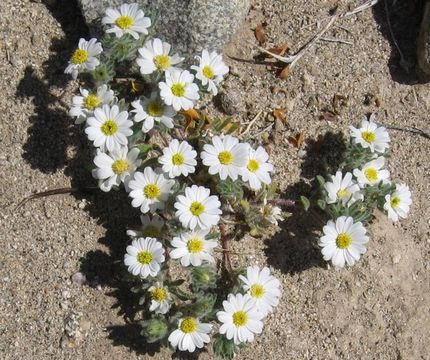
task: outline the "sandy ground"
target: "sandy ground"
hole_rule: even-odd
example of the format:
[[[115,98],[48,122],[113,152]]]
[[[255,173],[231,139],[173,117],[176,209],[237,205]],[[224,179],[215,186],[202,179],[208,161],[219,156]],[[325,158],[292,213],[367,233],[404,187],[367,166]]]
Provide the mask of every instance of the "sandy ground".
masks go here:
[[[125,227],[138,221],[125,196],[94,193],[56,196],[32,201],[15,211],[16,203],[36,191],[89,184],[91,180],[87,167],[90,152],[83,135],[67,116],[68,106],[77,85],[63,74],[65,63],[78,38],[87,34],[73,1],[54,1],[2,0],[0,7],[0,214],[0,358],[5,359],[179,359],[181,355],[145,344],[139,336],[138,327],[127,323],[127,314],[135,300],[117,279],[117,260],[122,258],[126,242]],[[410,217],[397,226],[379,214],[370,228],[372,238],[368,251],[359,264],[350,269],[334,269],[326,266],[314,244],[317,225],[304,214],[296,211],[275,237],[265,240],[246,238],[233,244],[233,249],[246,255],[233,258],[236,264],[267,263],[282,282],[284,293],[280,306],[267,320],[265,333],[249,346],[241,350],[238,359],[429,359],[430,317],[429,234],[430,216],[429,139],[403,131],[390,131],[394,146],[389,164],[393,178],[410,184],[414,201]],[[285,81],[263,65],[227,59],[232,71],[224,89],[243,103],[235,119],[247,123],[260,111],[264,111],[250,132],[255,134],[274,122],[269,112],[278,107],[287,109],[287,126],[279,126],[267,145],[277,169],[276,179],[280,181],[283,197],[294,198],[308,190],[311,179],[326,166],[333,170],[349,124],[356,124],[366,113],[375,112],[384,124],[429,128],[430,86],[403,71],[389,35],[383,5],[342,21],[325,36],[350,41],[352,45],[323,41],[308,53]],[[252,29],[263,20],[267,22],[268,47],[286,42],[296,51],[317,29],[316,19],[325,20],[334,1],[267,0],[256,1],[240,34],[225,51],[230,56],[251,61],[257,53]],[[419,10],[397,3],[391,14],[394,28],[407,60],[411,60]],[[334,93],[348,96],[348,102],[336,120],[319,119],[323,108],[329,106]],[[65,326],[76,313],[86,335],[74,342],[63,341]],[[304,132],[305,146],[297,150],[286,138]],[[71,276],[79,271],[86,275],[91,285],[80,286],[71,281]],[[199,359],[212,359],[212,352],[199,354]],[[324,140],[322,147],[314,145],[319,134]],[[210,104],[207,109],[213,113],[217,110]]]

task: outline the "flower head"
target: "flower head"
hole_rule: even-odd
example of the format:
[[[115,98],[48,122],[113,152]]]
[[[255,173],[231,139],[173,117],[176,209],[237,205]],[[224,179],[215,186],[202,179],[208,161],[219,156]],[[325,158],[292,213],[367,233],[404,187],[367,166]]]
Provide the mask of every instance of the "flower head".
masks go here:
[[[109,105],[112,101],[114,97],[114,92],[108,89],[107,85],[103,84],[97,88],[97,92],[90,92],[85,89],[80,89],[81,96],[73,96],[72,101],[72,107],[69,112],[70,117],[76,117],[75,123],[78,124],[85,122],[86,118],[93,115],[95,109],[104,105],[105,104]]]
[[[204,260],[210,263],[214,263],[215,261],[212,255],[212,251],[217,245],[217,241],[204,239],[209,232],[209,228],[205,230],[199,230],[182,234],[178,237],[174,237],[170,244],[175,248],[170,253],[171,258],[176,259],[180,259],[182,265],[186,267],[190,265],[195,266],[200,266]]]
[[[178,218],[184,227],[194,230],[196,228],[207,229],[218,223],[222,212],[220,208],[221,204],[217,196],[214,195],[210,196],[210,190],[201,186],[193,185],[185,189],[185,195],[178,195],[174,206],[177,210],[175,214]]]
[[[350,125],[351,134],[354,143],[359,144],[364,148],[369,148],[373,152],[384,153],[389,146],[390,139],[389,135],[387,131],[384,127],[379,127],[374,123],[375,117],[373,113],[368,122],[366,118],[363,120],[360,128],[356,128]]]
[[[156,38],[147,41],[143,47],[138,50],[139,56],[136,61],[140,68],[141,74],[146,75],[150,74],[158,70],[164,72],[173,69],[175,64],[176,65],[185,60],[177,54],[170,55],[171,45],[165,42],[162,42],[160,39]]]
[[[90,71],[94,70],[100,63],[100,62],[96,57],[103,51],[101,43],[96,41],[98,39],[93,38],[88,41],[82,38],[78,42],[78,47],[72,55],[68,65],[64,72],[67,74],[71,74],[74,80],[76,80],[79,73],[87,70]]]
[[[126,252],[124,259],[124,264],[128,267],[128,271],[134,275],[139,275],[143,278],[150,276],[155,277],[160,269],[160,264],[165,261],[164,251],[165,251],[160,242],[153,238],[148,237],[146,238],[140,238],[133,240],[131,245],[127,246]]]
[[[103,25],[112,25],[112,27],[107,29],[105,33],[114,33],[119,38],[126,34],[130,34],[133,38],[138,39],[140,33],[145,35],[149,33],[147,29],[151,26],[151,19],[144,16],[144,12],[138,8],[138,4],[135,3],[131,4],[123,4],[118,8],[110,8],[106,9],[106,16],[102,20]]]
[[[260,146],[255,150],[249,147],[247,162],[246,166],[242,170],[242,179],[249,182],[251,189],[256,190],[261,189],[262,183],[267,184],[271,184],[270,172],[273,171],[273,165],[268,162],[269,156],[263,147]]]
[[[276,226],[278,226],[278,221],[280,221],[284,220],[284,218],[282,214],[282,209],[277,206],[271,206],[273,205],[267,203],[267,198],[264,198],[263,205],[260,209],[260,212],[267,221]]]
[[[141,165],[141,160],[138,159],[139,149],[134,148],[128,151],[128,147],[123,147],[118,150],[116,149],[107,154],[100,151],[98,153],[94,159],[94,164],[98,167],[91,172],[94,178],[102,180],[100,187],[101,190],[107,192],[111,190],[112,186],[119,186],[122,181],[127,189],[128,182],[133,175],[137,167]]]
[[[269,268],[265,267],[261,269],[257,266],[250,266],[247,268],[246,277],[240,274],[239,278],[244,282],[243,288],[255,301],[257,309],[260,312],[265,316],[272,311],[273,308],[278,305],[281,294],[280,281],[270,274]]]
[[[165,104],[163,102],[158,96],[157,92],[153,92],[149,98],[142,97],[144,99],[133,101],[131,104],[134,109],[130,111],[135,114],[134,119],[135,122],[143,121],[142,126],[142,131],[145,133],[149,132],[154,126],[154,122],[160,123],[169,128],[173,128],[173,118],[176,114],[172,107]]]
[[[186,176],[190,173],[194,173],[197,162],[195,159],[197,155],[196,151],[192,147],[188,142],[184,141],[180,143],[177,139],[173,139],[169,145],[169,146],[163,149],[163,154],[158,160],[162,167],[163,171],[168,174],[169,177],[172,178],[182,175]]]
[[[201,154],[203,164],[209,167],[208,173],[212,175],[219,173],[221,180],[225,180],[228,176],[233,180],[237,180],[239,174],[241,174],[248,161],[248,144],[240,143],[237,138],[230,135],[227,135],[222,137],[218,136],[214,136],[212,139],[212,144],[205,144],[203,148],[204,150]]]
[[[229,294],[227,300],[223,302],[224,311],[219,311],[217,314],[217,318],[222,324],[219,330],[220,334],[225,334],[226,338],[230,340],[233,339],[234,343],[237,344],[245,342],[253,342],[255,334],[259,334],[262,332],[263,326],[262,320],[264,316],[261,312],[258,311],[255,301],[249,294],[241,295],[243,294]]]
[[[128,141],[127,137],[133,134],[131,127],[134,123],[128,119],[128,115],[127,111],[120,112],[118,106],[114,104],[111,108],[109,105],[103,105],[102,109],[97,107],[94,111],[94,116],[87,119],[87,125],[85,132],[90,140],[93,141],[94,147],[99,147],[102,152],[109,151],[118,150],[123,146],[127,145]]]
[[[406,218],[409,212],[412,201],[411,196],[411,192],[408,186],[404,184],[396,184],[396,190],[391,194],[385,196],[386,203],[385,201],[384,208],[388,212],[388,217],[393,221],[397,221],[401,218]]]
[[[351,266],[360,259],[360,255],[366,252],[365,244],[369,241],[369,237],[366,234],[366,230],[361,222],[354,223],[353,217],[340,216],[336,221],[330,220],[328,222],[323,228],[324,235],[320,238],[318,243],[322,250],[321,249],[325,261],[331,260],[334,266],[340,267],[344,267],[345,263]]]
[[[385,158],[381,156],[376,159],[369,162],[363,165],[361,169],[354,169],[353,172],[354,176],[355,176],[360,187],[364,187],[366,185],[373,185],[377,184],[382,181],[388,183],[390,175],[389,171],[383,168],[385,164]]]
[[[153,213],[158,209],[164,209],[164,202],[168,199],[171,189],[174,184],[174,180],[169,180],[162,174],[157,173],[150,167],[146,167],[143,173],[139,172],[135,172],[133,180],[129,181],[129,187],[131,190],[129,194],[132,199],[132,207],[140,207],[141,213],[146,213],[150,211]]]
[[[171,299],[171,295],[167,287],[163,286],[163,284],[157,281],[156,284],[152,286],[148,289],[151,299],[151,304],[149,310],[153,312],[161,314],[165,314],[169,311],[170,307]]]
[[[332,181],[324,183],[324,187],[327,192],[326,203],[331,204],[341,200],[343,205],[347,205],[349,206],[358,200],[363,200],[363,195],[361,194],[359,185],[355,183],[352,179],[352,174],[348,171],[343,178],[341,171],[337,171],[335,175],[336,176],[332,176]]]
[[[140,230],[127,230],[127,235],[134,237],[150,237],[158,239],[162,238],[162,229],[164,225],[164,221],[159,215],[155,214],[151,217],[148,215],[141,215],[140,218],[142,224]]]
[[[159,82],[160,96],[167,105],[172,105],[175,110],[178,111],[182,109],[185,110],[191,109],[199,98],[198,87],[194,82],[193,84],[194,76],[189,71],[185,70],[172,69],[165,72],[165,82]]]
[[[208,90],[214,95],[217,95],[218,91],[216,85],[223,81],[224,76],[228,73],[229,69],[223,61],[222,56],[214,51],[209,53],[206,49],[202,51],[202,56],[195,56],[199,61],[199,65],[197,66],[194,65],[190,68],[196,71],[196,78],[200,80],[203,86],[207,86]]]
[[[202,348],[205,343],[209,343],[210,339],[209,335],[212,330],[212,325],[207,323],[201,323],[197,318],[193,317],[186,317],[179,320],[178,328],[171,333],[168,339],[171,345],[175,348],[177,347],[180,351],[194,352],[196,348]]]

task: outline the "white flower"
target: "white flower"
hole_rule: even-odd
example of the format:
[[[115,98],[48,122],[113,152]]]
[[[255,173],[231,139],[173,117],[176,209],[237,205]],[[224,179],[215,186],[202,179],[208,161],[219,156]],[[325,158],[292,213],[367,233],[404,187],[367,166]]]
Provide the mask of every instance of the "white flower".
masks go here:
[[[105,104],[110,104],[114,97],[114,92],[108,89],[107,85],[103,85],[98,87],[96,92],[90,92],[85,89],[80,89],[81,96],[73,96],[72,101],[72,106],[68,114],[72,117],[76,117],[75,123],[78,124],[85,122],[86,118],[92,115],[95,109]]]
[[[217,318],[222,324],[219,330],[219,334],[225,334],[226,338],[230,340],[233,339],[234,343],[237,344],[245,342],[252,342],[254,339],[254,334],[259,334],[262,332],[263,326],[262,320],[264,316],[261,312],[258,311],[255,301],[249,294],[241,295],[243,294],[229,294],[227,300],[223,302],[224,311],[217,312]]]
[[[148,238],[140,238],[133,240],[131,245],[127,246],[126,252],[124,259],[124,264],[128,267],[128,271],[134,275],[139,275],[143,278],[150,276],[155,277],[160,269],[160,264],[165,261],[164,250],[161,243],[155,239],[147,237]]]
[[[164,225],[164,221],[159,215],[155,214],[151,217],[147,215],[141,215],[140,218],[142,224],[140,230],[127,230],[127,235],[134,237],[150,237],[160,239],[162,235],[162,229]]]
[[[165,178],[164,174],[158,174],[150,167],[146,167],[143,173],[139,172],[135,172],[133,180],[129,181],[129,187],[131,190],[129,194],[133,199],[132,204],[133,207],[140,207],[141,213],[146,213],[150,211],[153,213],[158,209],[164,209],[164,202],[168,199],[171,189],[174,184],[174,180],[169,180]]]
[[[264,198],[263,205],[260,209],[260,211],[264,218],[272,224],[276,226],[278,226],[278,221],[280,221],[284,220],[284,218],[282,214],[282,209],[277,206],[272,206],[271,204],[267,204],[267,198]]]
[[[242,170],[242,177],[244,181],[248,181],[252,190],[257,190],[261,189],[262,183],[267,184],[271,184],[270,172],[273,171],[273,165],[268,162],[269,156],[263,147],[260,146],[255,150],[249,147],[247,162],[246,166]]]
[[[391,195],[389,194],[385,196],[385,201],[384,208],[387,212],[389,218],[393,221],[397,221],[401,218],[406,218],[409,211],[412,203],[411,194],[410,190],[408,186],[404,184],[396,184],[396,189]]]
[[[174,237],[170,244],[175,248],[170,253],[170,257],[174,259],[180,259],[182,265],[186,267],[190,265],[195,266],[200,266],[204,260],[210,263],[214,263],[215,261],[212,255],[212,249],[217,246],[217,241],[204,239],[209,232],[209,228],[205,230],[200,230],[182,234],[178,237]]]
[[[364,148],[370,148],[371,151],[374,152],[384,153],[389,146],[390,139],[389,135],[387,131],[384,127],[378,127],[373,121],[376,115],[372,114],[368,122],[365,118],[361,124],[361,128],[356,128],[350,125],[351,134],[354,143],[358,143]]]
[[[91,71],[95,69],[100,63],[100,62],[96,57],[103,51],[101,43],[96,41],[98,39],[93,38],[87,41],[81,37],[78,44],[78,49],[76,49],[71,58],[68,65],[65,70],[65,74],[71,74],[74,80],[76,80],[79,73],[87,70]]]
[[[165,72],[165,82],[159,82],[160,96],[167,105],[172,105],[175,110],[178,111],[182,109],[185,110],[191,109],[199,98],[198,87],[194,82],[193,84],[194,76],[189,71],[185,70],[172,69]]]
[[[378,184],[381,180],[385,183],[389,182],[390,173],[387,169],[382,169],[385,164],[385,158],[381,156],[376,159],[369,162],[363,165],[361,169],[354,169],[353,172],[354,176],[355,176],[360,187],[367,185],[373,185]]]
[[[331,204],[337,202],[339,199],[343,205],[351,206],[355,201],[363,199],[363,194],[361,194],[359,185],[355,183],[352,179],[352,174],[348,171],[343,178],[341,171],[337,171],[335,175],[336,176],[332,176],[332,181],[324,183],[324,187],[327,192],[326,200],[327,204]]]
[[[229,72],[229,68],[225,64],[223,61],[222,56],[214,51],[210,53],[206,50],[202,50],[202,56],[195,56],[200,62],[198,66],[191,66],[191,70],[192,69],[196,71],[196,78],[200,80],[203,86],[207,86],[209,91],[213,93],[213,95],[217,95],[218,91],[216,85],[223,81],[223,77]]]
[[[175,214],[179,219],[183,226],[193,230],[197,227],[201,229],[207,229],[219,222],[221,212],[220,208],[221,204],[217,196],[214,195],[210,196],[210,190],[201,186],[193,185],[190,187],[185,188],[185,196],[181,195],[177,196],[174,206],[177,210]]]
[[[138,4],[135,3],[131,4],[123,4],[118,8],[110,8],[106,9],[106,16],[102,20],[103,25],[112,25],[114,26],[106,30],[106,33],[114,33],[119,38],[126,34],[130,34],[133,38],[138,39],[139,37],[139,32],[145,35],[149,33],[147,29],[151,26],[151,19],[147,17],[144,17],[144,12],[138,8]]]
[[[248,144],[240,143],[237,138],[230,135],[227,135],[222,137],[218,136],[214,136],[212,139],[212,144],[205,144],[203,148],[204,150],[201,154],[203,164],[209,167],[208,173],[212,175],[219,173],[221,180],[225,180],[228,176],[233,180],[237,180],[239,174],[241,174],[243,169],[247,164],[248,158]]]
[[[195,159],[197,155],[196,151],[192,147],[188,142],[184,141],[180,143],[177,139],[173,139],[169,145],[169,146],[163,149],[163,155],[158,159],[159,163],[163,165],[162,168],[165,173],[168,173],[169,177],[172,178],[182,175],[186,176],[190,173],[194,173],[197,162]]]
[[[269,268],[265,267],[260,270],[258,266],[248,266],[246,277],[240,274],[239,277],[244,283],[243,288],[255,301],[257,310],[265,316],[271,312],[274,307],[278,305],[281,294],[280,281],[270,274]]]
[[[90,140],[93,141],[94,146],[100,148],[103,152],[107,151],[118,150],[123,146],[127,146],[128,142],[127,137],[133,134],[131,127],[134,123],[128,119],[128,115],[127,111],[119,112],[119,109],[117,105],[110,106],[108,105],[103,105],[103,107],[94,110],[94,117],[89,117],[87,120],[87,125],[85,132]]]
[[[340,216],[336,221],[330,220],[328,222],[323,228],[324,235],[319,240],[318,245],[323,248],[321,251],[325,260],[327,261],[331,260],[334,266],[340,267],[344,267],[345,263],[352,265],[359,260],[361,254],[365,254],[366,250],[365,244],[369,241],[369,237],[366,234],[366,230],[361,222],[354,223],[353,217]]]
[[[163,103],[156,92],[153,92],[149,99],[143,96],[143,100],[137,100],[132,102],[131,105],[135,108],[130,112],[135,113],[134,120],[136,122],[143,121],[142,126],[142,131],[145,133],[149,132],[154,126],[154,122],[161,123],[168,128],[174,128],[173,119],[176,113],[173,108]]]
[[[156,282],[156,284],[148,289],[151,297],[151,302],[149,310],[156,313],[162,314],[166,314],[170,308],[171,296],[167,288],[160,282]]]
[[[143,47],[138,50],[140,56],[135,60],[140,67],[141,74],[145,75],[150,74],[157,70],[165,72],[163,71],[171,70],[173,66],[185,60],[177,54],[169,55],[171,49],[171,45],[165,42],[162,42],[160,39],[156,38],[146,42]]]
[[[141,165],[141,160],[138,159],[139,149],[134,148],[128,151],[128,147],[122,147],[119,150],[115,149],[108,154],[99,151],[94,160],[94,164],[98,167],[92,171],[93,178],[103,180],[100,184],[100,190],[107,192],[111,190],[112,186],[119,186],[121,182],[127,187],[128,182],[135,172],[137,167]]]
[[[175,349],[177,346],[180,351],[185,351],[194,352],[196,348],[202,348],[204,344],[210,342],[210,338],[208,334],[212,331],[212,325],[207,323],[201,323],[197,318],[191,317],[186,317],[179,320],[178,329],[174,330],[170,335],[168,339],[170,343]]]

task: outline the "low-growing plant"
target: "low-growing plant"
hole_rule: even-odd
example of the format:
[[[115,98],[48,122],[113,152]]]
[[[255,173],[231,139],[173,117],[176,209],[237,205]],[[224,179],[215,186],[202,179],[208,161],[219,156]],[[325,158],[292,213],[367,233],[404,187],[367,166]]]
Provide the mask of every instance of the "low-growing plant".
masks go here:
[[[389,156],[389,148],[390,138],[386,129],[382,126],[377,126],[374,113],[369,120],[365,118],[358,127],[350,126],[351,139],[343,155],[343,161],[335,175],[317,176],[318,190],[316,196],[310,199],[301,197],[305,210],[314,205],[324,212],[330,219],[323,228],[323,233],[318,242],[325,260],[330,260],[334,266],[341,267],[355,264],[366,251],[366,246],[370,239],[365,225],[374,219],[374,210],[378,209],[386,214],[392,221],[396,221],[407,216],[412,202],[409,187],[404,184],[396,184],[390,180],[390,173],[386,166],[386,160]]]
[[[239,125],[232,119],[214,119],[193,109],[202,95],[217,95],[219,85],[229,70],[218,53],[204,49],[198,57],[186,59],[172,51],[171,45],[149,34],[152,22],[136,4],[125,4],[117,8],[108,8],[102,22],[105,26],[105,34],[101,41],[81,39],[65,71],[75,78],[82,74],[80,95],[74,96],[70,115],[76,119],[76,124],[83,124],[85,133],[95,148],[93,175],[103,192],[124,189],[128,192],[132,206],[141,211],[141,225],[126,232],[132,238],[124,258],[131,290],[139,295],[139,308],[145,310],[138,320],[142,327],[142,334],[148,342],[159,342],[179,350],[192,352],[210,342],[210,336],[215,333],[213,344],[215,355],[232,359],[240,345],[252,341],[255,335],[262,332],[263,320],[278,303],[281,292],[279,281],[271,275],[268,267],[249,266],[245,269],[233,269],[228,241],[235,237],[237,230],[247,231],[253,236],[263,236],[287,215],[277,206],[278,196],[270,175],[274,169],[264,148],[250,141],[246,142],[238,137]]]

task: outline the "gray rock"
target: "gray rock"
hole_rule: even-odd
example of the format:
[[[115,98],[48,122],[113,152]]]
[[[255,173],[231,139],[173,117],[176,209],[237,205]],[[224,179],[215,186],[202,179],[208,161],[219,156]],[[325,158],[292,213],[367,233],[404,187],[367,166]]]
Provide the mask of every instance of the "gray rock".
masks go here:
[[[228,115],[233,115],[238,113],[244,109],[244,104],[243,100],[241,96],[238,92],[231,89],[227,89],[227,90],[220,93],[217,97],[217,104],[219,109],[223,112]]]
[[[417,52],[418,64],[421,69],[425,74],[430,75],[430,0],[427,0],[425,4],[424,14],[417,43]]]
[[[152,34],[174,45],[175,50],[184,54],[193,55],[205,48],[212,50],[221,50],[239,28],[243,22],[249,10],[251,0],[135,0],[139,5],[146,15],[154,15],[157,19]],[[78,0],[84,17],[93,34],[100,34],[101,25],[100,20],[108,6],[113,7],[123,4],[125,0]]]

